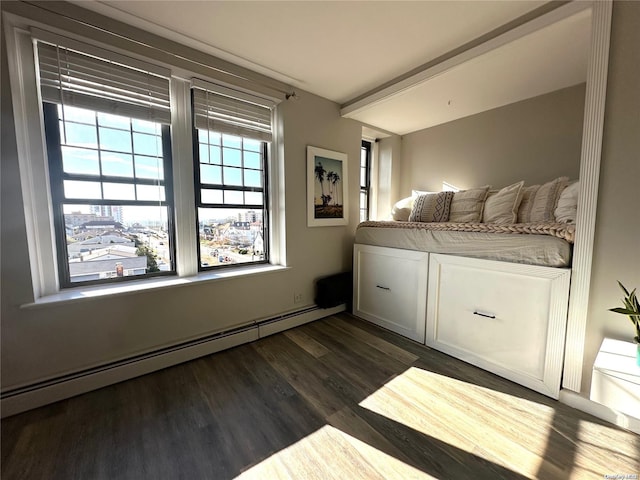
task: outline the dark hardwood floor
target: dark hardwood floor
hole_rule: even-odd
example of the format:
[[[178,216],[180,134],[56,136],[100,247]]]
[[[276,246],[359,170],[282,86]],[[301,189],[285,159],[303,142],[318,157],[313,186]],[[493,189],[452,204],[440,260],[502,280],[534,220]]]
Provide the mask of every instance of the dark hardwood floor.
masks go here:
[[[213,479],[248,478],[264,480],[279,479],[508,479],[537,478],[544,479],[603,478],[607,475],[640,473],[640,438],[536,393],[343,313],[265,339],[2,420],[1,479]]]

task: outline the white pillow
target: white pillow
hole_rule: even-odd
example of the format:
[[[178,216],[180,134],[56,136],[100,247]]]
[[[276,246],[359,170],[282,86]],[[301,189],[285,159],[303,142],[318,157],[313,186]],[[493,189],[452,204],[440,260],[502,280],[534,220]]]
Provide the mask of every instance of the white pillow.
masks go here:
[[[555,220],[560,223],[576,223],[578,197],[580,188],[579,180],[575,182],[570,184],[562,191],[558,200],[557,206],[554,212]]]
[[[418,197],[411,196],[400,200],[394,204],[392,210],[391,214],[394,221],[408,221],[410,215],[412,210],[414,201]]]
[[[412,190],[412,191],[412,197],[417,197],[421,195],[429,195],[427,194],[439,193],[437,192],[424,191]]]
[[[503,188],[496,192],[489,192],[485,202],[482,220],[483,223],[501,224],[509,224],[516,223],[517,219],[519,205],[522,199],[522,189],[524,180]]]
[[[449,221],[453,223],[480,223],[482,219],[484,206],[485,202],[490,186],[483,187],[465,190],[454,193],[450,208]]]

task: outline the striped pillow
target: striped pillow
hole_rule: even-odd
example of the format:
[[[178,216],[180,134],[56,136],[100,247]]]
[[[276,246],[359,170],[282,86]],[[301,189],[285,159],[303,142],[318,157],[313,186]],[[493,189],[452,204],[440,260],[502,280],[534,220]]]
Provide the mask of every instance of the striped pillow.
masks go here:
[[[476,188],[455,192],[451,205],[451,211],[449,221],[457,223],[477,223],[481,222],[485,202],[490,186]]]
[[[518,223],[555,222],[554,212],[561,193],[568,184],[568,177],[559,177],[540,186],[536,185],[530,187],[526,187],[523,191],[523,196],[518,213]]]

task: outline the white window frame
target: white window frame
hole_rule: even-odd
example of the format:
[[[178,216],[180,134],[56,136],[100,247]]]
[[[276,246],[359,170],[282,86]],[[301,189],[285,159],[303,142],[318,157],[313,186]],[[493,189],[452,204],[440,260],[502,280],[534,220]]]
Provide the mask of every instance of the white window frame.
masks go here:
[[[37,84],[33,39],[30,29],[34,27],[51,31],[106,49],[119,50],[7,12],[3,12],[18,156],[34,302],[66,301],[89,296],[123,292],[122,285],[104,285],[66,288],[63,296],[59,282],[53,217],[40,89]],[[271,252],[269,265],[245,266],[229,269],[222,274],[211,272],[198,273],[197,259],[192,135],[190,73],[181,68],[163,65],[173,70],[170,84],[171,102],[171,132],[173,165],[176,259],[176,276],[153,279],[138,279],[127,282],[128,290],[183,285],[188,276],[188,282],[213,280],[267,271],[284,267],[286,258],[284,204],[284,164],[281,131],[282,122],[278,118],[276,109],[269,163],[269,225]]]

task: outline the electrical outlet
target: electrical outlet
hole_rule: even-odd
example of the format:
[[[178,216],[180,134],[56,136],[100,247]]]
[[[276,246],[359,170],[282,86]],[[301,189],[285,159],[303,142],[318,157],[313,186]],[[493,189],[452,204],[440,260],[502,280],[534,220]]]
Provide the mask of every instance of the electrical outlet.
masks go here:
[[[302,293],[296,292],[298,293],[294,293],[294,303],[297,304],[302,303],[303,299]]]

